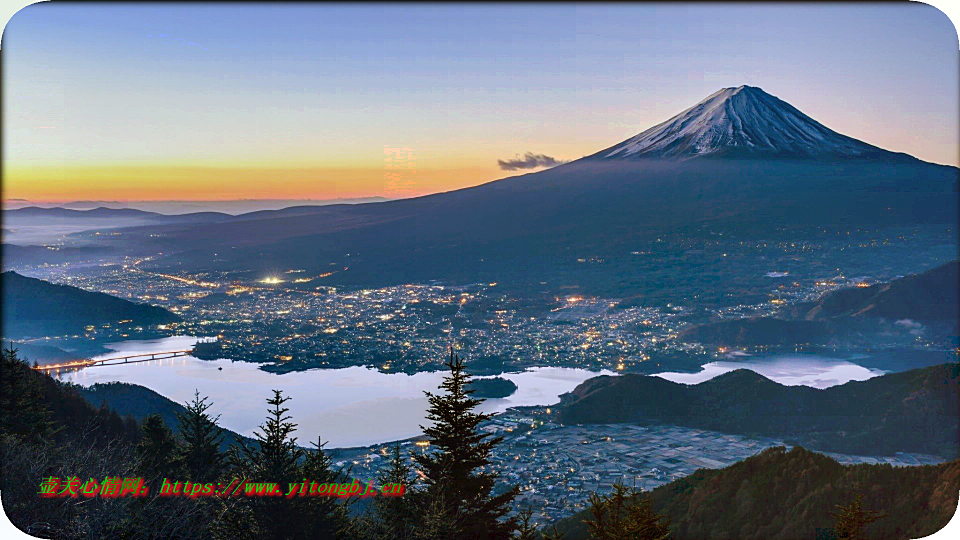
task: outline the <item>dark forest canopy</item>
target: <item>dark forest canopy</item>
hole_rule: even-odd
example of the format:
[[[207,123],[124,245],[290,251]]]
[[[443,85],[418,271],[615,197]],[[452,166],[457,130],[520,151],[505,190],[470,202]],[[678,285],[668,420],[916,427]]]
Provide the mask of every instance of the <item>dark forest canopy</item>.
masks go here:
[[[687,477],[656,488],[650,494],[654,510],[670,518],[672,540],[719,538],[747,540],[780,540],[830,538],[835,521],[831,514],[838,505],[847,504],[862,494],[864,507],[884,513],[884,517],[865,527],[863,540],[887,540],[920,538],[932,534],[945,526],[955,514],[960,490],[960,460],[935,466],[897,467],[886,465],[842,465],[827,457],[797,446],[789,451],[778,446],[726,468],[717,470],[699,470]],[[584,520],[591,516],[586,511],[556,523],[565,540],[584,540],[589,538]]]

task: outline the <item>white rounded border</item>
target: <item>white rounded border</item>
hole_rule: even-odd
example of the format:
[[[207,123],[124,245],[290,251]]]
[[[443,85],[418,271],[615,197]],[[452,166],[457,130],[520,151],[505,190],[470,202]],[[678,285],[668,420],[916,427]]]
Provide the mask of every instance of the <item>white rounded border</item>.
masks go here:
[[[960,18],[960,0],[928,0],[923,3],[936,8],[946,15],[952,22],[956,32],[957,22]],[[28,0],[0,0],[0,19],[5,30],[7,24],[17,12],[23,8],[36,3],[41,3]],[[7,539],[31,539],[35,538],[23,532],[12,524],[4,512],[0,510],[0,538]],[[924,540],[953,540],[960,537],[960,519],[956,519],[956,515],[944,528],[930,536],[924,537]],[[0,39],[0,49],[2,49],[2,39]]]

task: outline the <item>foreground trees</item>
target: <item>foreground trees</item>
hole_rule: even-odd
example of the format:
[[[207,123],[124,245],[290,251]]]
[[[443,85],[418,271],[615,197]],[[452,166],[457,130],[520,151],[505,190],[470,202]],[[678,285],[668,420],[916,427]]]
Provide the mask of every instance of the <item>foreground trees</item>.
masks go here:
[[[493,415],[473,411],[483,401],[470,397],[473,391],[467,387],[471,377],[465,372],[463,361],[452,350],[446,366],[450,371],[439,387],[446,392],[438,395],[426,392],[430,405],[427,418],[434,424],[423,429],[430,442],[430,451],[413,457],[422,476],[425,489],[422,495],[425,522],[435,529],[438,538],[487,539],[510,538],[517,527],[517,518],[503,519],[519,491],[518,487],[514,486],[498,494],[493,493],[498,474],[486,470],[490,463],[491,450],[504,439],[481,433],[478,425]]]
[[[651,499],[646,495],[616,482],[611,493],[605,495],[591,494],[589,511],[591,515],[590,519],[585,520],[592,538],[598,540],[667,540],[670,534],[668,518],[653,511]]]
[[[471,398],[462,360],[451,354],[441,394],[428,393],[430,426],[424,430],[431,445],[412,459],[394,446],[393,457],[376,485],[399,483],[407,486],[403,497],[340,498],[334,497],[161,497],[154,491],[142,498],[38,497],[38,483],[49,478],[69,479],[102,481],[106,477],[144,477],[154,487],[159,478],[185,479],[188,458],[197,472],[227,486],[236,477],[253,481],[339,483],[353,480],[334,468],[320,441],[301,447],[287,405],[289,399],[276,390],[268,401],[267,417],[254,439],[237,446],[224,459],[221,432],[208,400],[196,394],[175,426],[167,427],[159,416],[146,417],[141,423],[119,417],[105,406],[93,407],[74,388],[32,369],[11,350],[5,352],[0,365],[0,482],[5,512],[16,525],[38,536],[70,539],[115,537],[168,539],[329,538],[422,540],[509,538],[645,540],[672,538],[815,538],[853,540],[921,537],[943,526],[955,512],[960,461],[929,467],[904,468],[885,465],[843,466],[826,456],[799,448],[773,448],[724,469],[702,470],[644,495],[618,485],[609,495],[594,495],[579,528],[536,530],[529,513],[521,513],[520,520],[506,517],[518,489],[496,484],[497,477],[489,470],[490,452],[501,439],[481,434],[478,427],[487,416],[474,411],[480,400]],[[216,475],[203,467],[204,463],[220,464]],[[656,509],[672,517],[672,525],[652,508]]]
[[[318,442],[314,451],[310,452],[299,446],[293,434],[297,426],[287,414],[289,410],[285,405],[291,398],[283,396],[281,390],[273,390],[273,397],[267,400],[268,410],[266,421],[255,434],[256,442],[232,447],[227,477],[276,482],[285,493],[290,483],[302,482],[305,478],[317,483],[337,482],[340,475],[331,470],[329,459],[322,450],[322,444]],[[237,538],[253,526],[271,538],[336,538],[344,535],[349,528],[345,504],[334,497],[241,497],[230,509],[234,521],[229,527],[225,524],[219,536]]]
[[[197,482],[208,482],[218,479],[223,471],[223,464],[224,456],[220,449],[224,436],[223,431],[217,424],[219,416],[211,416],[207,411],[213,405],[207,402],[207,396],[201,399],[197,390],[195,394],[193,401],[185,404],[186,412],[176,414],[179,422],[180,436],[184,443],[182,449],[182,459],[185,471],[189,480]]]
[[[399,540],[417,540],[424,534],[420,527],[421,516],[412,495],[417,487],[417,478],[413,468],[401,453],[400,444],[395,444],[389,466],[377,479],[378,485],[399,484],[405,486],[404,497],[379,497],[373,500],[369,514],[361,518],[360,524],[364,537],[369,539],[392,538]]]
[[[847,506],[837,505],[837,513],[830,513],[835,519],[834,535],[837,540],[862,540],[865,538],[864,529],[867,525],[885,517],[882,513],[864,508],[862,502],[863,494],[858,492]]]

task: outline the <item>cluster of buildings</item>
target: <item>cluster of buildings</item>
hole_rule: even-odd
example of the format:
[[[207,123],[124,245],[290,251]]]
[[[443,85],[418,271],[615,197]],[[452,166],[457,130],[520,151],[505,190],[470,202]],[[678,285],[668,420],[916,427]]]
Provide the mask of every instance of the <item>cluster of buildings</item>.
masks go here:
[[[563,425],[545,421],[543,415],[513,410],[494,416],[481,427],[482,432],[505,437],[503,442],[493,450],[491,468],[500,475],[500,489],[516,484],[520,489],[515,512],[525,508],[533,509],[535,522],[544,523],[573,514],[588,506],[590,493],[607,493],[617,481],[629,487],[649,491],[661,485],[686,476],[699,469],[720,469],[775,446],[790,446],[779,440],[768,438],[751,438],[698,429],[666,425],[601,424]],[[366,447],[329,450],[337,466],[351,469],[351,474],[358,478],[376,478],[389,464],[395,442]],[[844,464],[869,463],[887,463],[897,466],[942,463],[942,459],[935,456],[902,453],[892,457],[873,457],[826,453],[832,458]],[[400,442],[403,456],[432,450],[423,438]]]

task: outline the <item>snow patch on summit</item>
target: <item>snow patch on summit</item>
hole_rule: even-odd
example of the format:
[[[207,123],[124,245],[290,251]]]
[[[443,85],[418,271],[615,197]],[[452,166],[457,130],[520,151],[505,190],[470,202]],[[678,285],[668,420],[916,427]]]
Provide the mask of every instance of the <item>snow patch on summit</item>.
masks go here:
[[[787,103],[755,87],[742,86],[734,88],[724,88],[670,119],[596,155],[603,158],[666,157],[681,158],[711,155],[774,155],[794,157],[821,157],[828,156],[852,158],[893,154],[879,148],[830,130]]]

